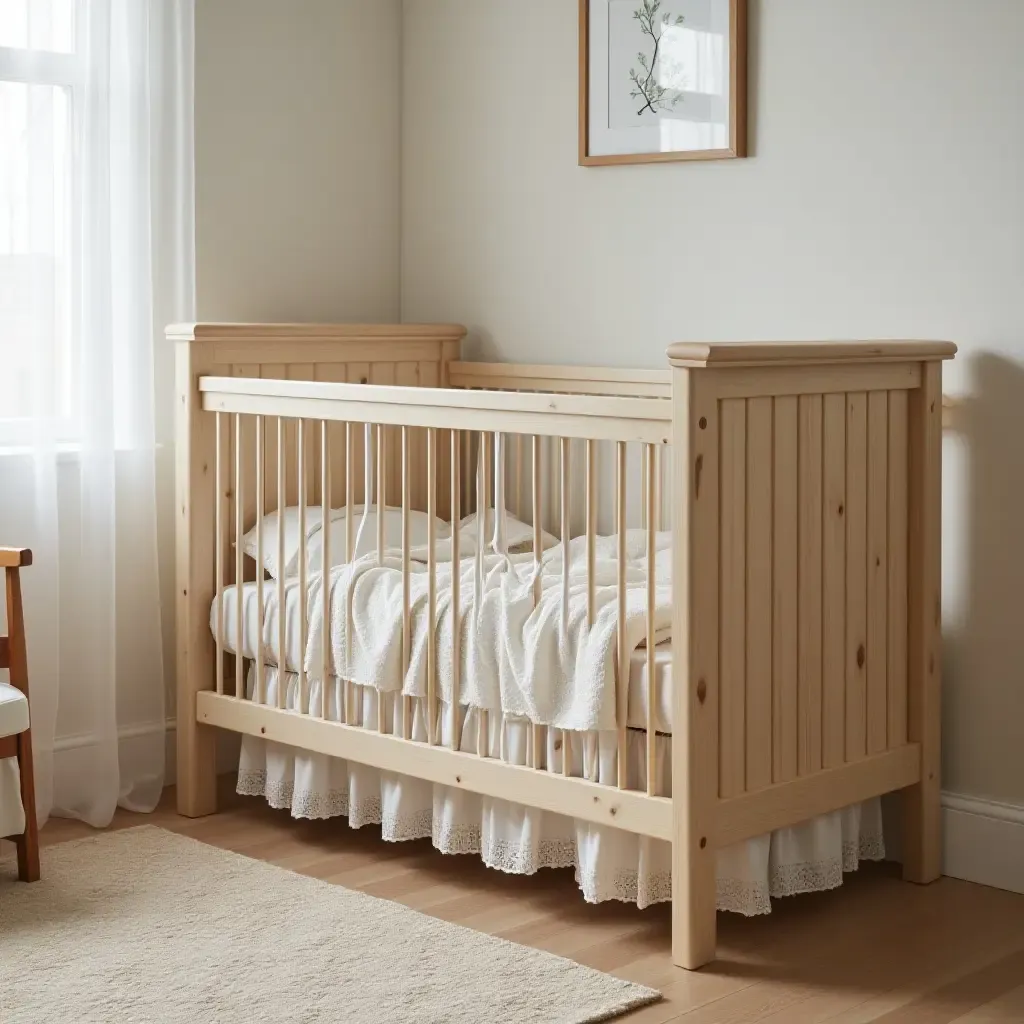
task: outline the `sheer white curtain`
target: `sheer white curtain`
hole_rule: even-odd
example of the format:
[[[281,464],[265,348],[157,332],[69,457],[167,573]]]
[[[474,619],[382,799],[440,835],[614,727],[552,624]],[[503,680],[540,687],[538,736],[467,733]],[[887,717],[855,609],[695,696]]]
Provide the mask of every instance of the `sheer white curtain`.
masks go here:
[[[164,323],[194,318],[192,162],[192,0],[0,0],[0,543],[32,547],[36,561],[23,575],[28,619],[30,690],[40,818],[50,813],[75,816],[99,826],[108,822],[118,804],[140,810],[152,809],[163,786],[166,706],[158,560],[158,465],[158,422],[169,418],[171,382],[154,370]]]

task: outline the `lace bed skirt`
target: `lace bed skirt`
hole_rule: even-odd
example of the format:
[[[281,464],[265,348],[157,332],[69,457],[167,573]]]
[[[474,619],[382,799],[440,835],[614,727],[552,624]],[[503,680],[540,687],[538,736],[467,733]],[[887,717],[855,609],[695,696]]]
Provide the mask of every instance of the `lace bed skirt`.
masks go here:
[[[574,867],[578,885],[587,901],[621,900],[643,906],[671,900],[671,847],[666,842],[447,787],[251,737],[243,737],[237,792],[265,798],[271,806],[289,810],[293,817],[322,819],[346,815],[350,828],[380,824],[385,841],[429,838],[442,854],[476,854],[490,867],[513,874],[531,874],[544,867]],[[872,800],[720,850],[717,857],[717,908],[747,915],[770,913],[772,898],[841,886],[844,872],[856,870],[860,860],[881,860],[884,854],[880,800]],[[570,745],[571,774],[614,785],[617,776],[615,733],[572,734]],[[526,722],[497,722],[488,715],[487,755],[521,765],[531,763],[533,731]],[[646,789],[646,733],[631,730],[627,737],[629,786]],[[656,737],[657,793],[671,794],[671,745],[667,736]],[[561,773],[563,748],[559,731],[544,729],[541,764]],[[476,750],[477,714],[464,708],[460,749]],[[376,691],[360,690],[360,720],[377,728]],[[266,667],[267,704],[277,703],[277,671]],[[338,719],[338,685],[329,682],[327,718]],[[287,707],[295,708],[297,676],[286,673]],[[396,702],[386,697],[389,729],[400,731]],[[418,712],[412,725],[415,738],[426,740],[425,723]],[[447,716],[443,714],[439,741],[448,743]],[[319,684],[312,684],[311,706],[319,708]]]

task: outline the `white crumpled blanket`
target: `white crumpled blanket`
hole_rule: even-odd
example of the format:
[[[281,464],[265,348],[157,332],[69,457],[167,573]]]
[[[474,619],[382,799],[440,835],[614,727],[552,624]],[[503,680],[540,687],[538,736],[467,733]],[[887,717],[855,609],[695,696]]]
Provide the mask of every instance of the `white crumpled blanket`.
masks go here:
[[[563,622],[562,546],[547,548],[538,567],[532,554],[506,555],[491,549],[477,562],[472,537],[463,538],[458,569],[460,576],[460,703],[528,718],[532,722],[573,730],[614,729],[618,558],[616,537],[598,537],[595,544],[595,622],[587,626],[586,540],[580,536],[569,543],[569,621]],[[428,620],[428,577],[425,548],[411,552],[410,593],[411,656],[408,671],[403,674],[402,639],[403,609],[401,552],[391,549],[379,564],[376,553],[330,571],[330,674],[384,691],[426,696],[428,629],[435,629],[437,657],[437,693],[448,703],[452,694],[452,639],[451,606],[453,566],[447,541],[436,549],[436,616],[432,627]],[[647,581],[646,536],[643,530],[628,530],[626,538],[626,648],[631,652],[646,639]],[[655,640],[667,637],[671,618],[670,532],[656,535],[655,578]],[[323,623],[322,576],[311,576],[307,596],[309,630],[305,656],[306,672],[313,680],[321,677]],[[534,578],[539,571],[541,583],[540,601],[534,605]],[[351,632],[346,611],[351,607]]]

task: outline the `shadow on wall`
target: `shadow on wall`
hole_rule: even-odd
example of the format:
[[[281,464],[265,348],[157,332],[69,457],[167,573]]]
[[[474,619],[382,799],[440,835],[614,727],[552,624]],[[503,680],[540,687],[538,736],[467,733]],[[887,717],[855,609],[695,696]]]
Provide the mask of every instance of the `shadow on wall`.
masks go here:
[[[945,445],[944,524],[945,587],[943,729],[945,790],[1024,806],[1024,544],[1024,367],[997,355],[979,354],[969,361],[970,397],[954,408]]]

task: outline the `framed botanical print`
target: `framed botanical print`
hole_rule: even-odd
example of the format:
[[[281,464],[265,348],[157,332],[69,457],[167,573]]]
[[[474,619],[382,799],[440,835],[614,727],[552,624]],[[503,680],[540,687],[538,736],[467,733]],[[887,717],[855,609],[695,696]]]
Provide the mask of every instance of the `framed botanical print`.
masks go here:
[[[579,164],[593,165],[732,158],[746,156],[746,0],[579,0]]]

